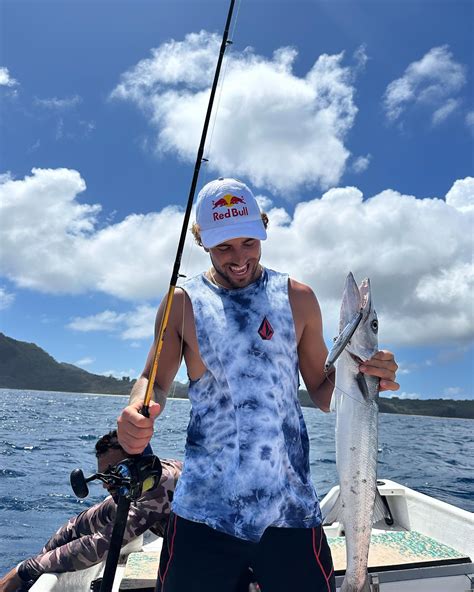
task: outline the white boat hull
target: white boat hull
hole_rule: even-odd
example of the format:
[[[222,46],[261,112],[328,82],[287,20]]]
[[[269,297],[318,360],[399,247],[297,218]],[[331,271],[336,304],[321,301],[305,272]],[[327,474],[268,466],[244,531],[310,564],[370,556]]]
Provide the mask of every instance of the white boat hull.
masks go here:
[[[384,480],[378,487],[380,494],[386,498],[394,521],[390,527],[383,521],[374,525],[369,560],[369,570],[372,580],[373,592],[466,592],[473,589],[471,581],[474,577],[474,514],[417,492],[392,481]],[[30,592],[89,592],[91,581],[100,576],[103,570],[104,563],[81,571],[62,574],[43,574],[32,588]],[[344,540],[339,536],[341,528],[338,522],[324,527],[334,556],[337,589],[342,585],[345,561]],[[143,549],[144,555],[153,554],[156,563],[162,540],[147,536],[144,542],[138,539],[122,550],[127,553]],[[125,565],[118,565],[113,592],[118,592],[125,570]],[[321,502],[321,506],[331,505],[338,492],[338,487],[334,487]],[[387,539],[391,557],[383,548]],[[141,554],[134,553],[131,557],[140,559]],[[152,580],[146,585],[155,585]]]

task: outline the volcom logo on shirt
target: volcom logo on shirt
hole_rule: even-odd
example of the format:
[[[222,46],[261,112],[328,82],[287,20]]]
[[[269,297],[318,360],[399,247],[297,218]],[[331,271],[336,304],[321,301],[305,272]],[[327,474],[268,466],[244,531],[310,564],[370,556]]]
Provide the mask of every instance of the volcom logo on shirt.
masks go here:
[[[267,318],[265,316],[258,330],[258,332],[260,336],[263,340],[269,340],[273,337],[274,333],[274,330],[271,325]]]

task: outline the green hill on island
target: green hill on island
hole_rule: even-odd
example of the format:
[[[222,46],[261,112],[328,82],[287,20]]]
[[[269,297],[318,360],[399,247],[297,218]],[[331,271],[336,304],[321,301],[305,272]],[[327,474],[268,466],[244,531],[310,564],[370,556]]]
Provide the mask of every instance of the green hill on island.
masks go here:
[[[93,374],[71,364],[58,362],[51,356],[35,344],[15,340],[0,333],[0,388],[25,389],[72,392],[81,392],[106,394],[129,394],[133,384],[128,378],[121,379]]]
[[[93,374],[71,364],[59,362],[35,344],[16,340],[0,333],[0,388],[107,394],[126,395],[130,393],[134,381],[125,376],[120,380],[113,377]],[[463,401],[439,399],[400,399],[396,397],[388,398],[380,397],[379,402],[380,412],[402,414],[474,419],[474,401],[468,399]],[[175,381],[171,391],[171,396],[177,398],[187,398],[187,386]],[[314,407],[306,390],[299,390],[299,398],[302,405],[308,407]]]

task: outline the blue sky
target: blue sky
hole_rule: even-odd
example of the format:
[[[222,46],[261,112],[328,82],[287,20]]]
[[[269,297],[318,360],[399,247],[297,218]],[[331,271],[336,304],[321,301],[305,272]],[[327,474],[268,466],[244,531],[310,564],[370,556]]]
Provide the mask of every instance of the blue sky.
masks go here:
[[[323,1],[242,1],[232,28],[234,42],[227,56],[216,117],[206,152],[211,162],[202,169],[199,186],[218,175],[235,175],[249,183],[270,216],[269,238],[263,248],[263,262],[311,285],[321,302],[328,345],[336,332],[339,304],[345,277],[351,269],[358,280],[370,275],[380,320],[381,346],[394,350],[400,363],[401,397],[473,398],[473,273],[471,261],[474,202],[473,7],[471,0]],[[39,344],[59,361],[74,363],[94,373],[135,376],[142,370],[151,340],[155,310],[168,285],[227,6],[225,1],[1,0],[0,102],[0,302],[1,330],[9,336]],[[207,266],[207,258],[188,238],[181,271],[191,276]]]

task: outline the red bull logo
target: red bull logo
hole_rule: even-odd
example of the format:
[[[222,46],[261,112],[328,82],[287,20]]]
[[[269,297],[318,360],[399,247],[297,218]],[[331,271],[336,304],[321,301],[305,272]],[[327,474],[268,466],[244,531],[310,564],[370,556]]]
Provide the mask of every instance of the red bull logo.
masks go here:
[[[225,207],[229,208],[234,205],[241,204],[246,204],[244,198],[236,196],[230,194],[226,194],[221,198],[213,202],[213,209],[220,207]]]
[[[237,216],[248,216],[248,208],[244,205],[246,202],[244,198],[229,194],[227,194],[215,201],[213,201],[213,209],[225,207],[226,209],[225,213],[217,212],[213,212],[213,220],[215,221]],[[245,207],[240,208],[234,207],[241,204]]]

